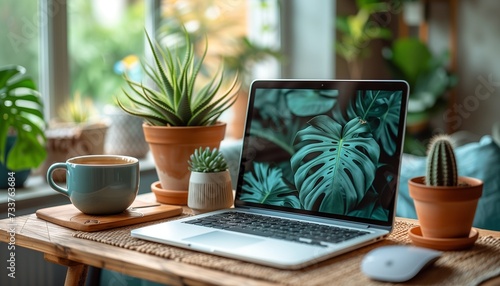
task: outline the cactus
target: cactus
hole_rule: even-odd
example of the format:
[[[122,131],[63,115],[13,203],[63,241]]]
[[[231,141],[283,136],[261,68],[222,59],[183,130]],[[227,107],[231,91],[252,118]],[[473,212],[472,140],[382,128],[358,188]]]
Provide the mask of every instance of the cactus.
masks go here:
[[[201,146],[200,148],[195,150],[188,160],[189,170],[193,172],[201,172],[205,173],[214,172],[221,172],[227,170],[228,166],[226,161],[221,152],[215,148],[211,151],[209,147],[203,150]]]
[[[458,186],[458,172],[453,147],[450,138],[445,135],[438,135],[431,140],[428,153],[427,161],[426,178],[425,176],[426,185],[439,186]]]

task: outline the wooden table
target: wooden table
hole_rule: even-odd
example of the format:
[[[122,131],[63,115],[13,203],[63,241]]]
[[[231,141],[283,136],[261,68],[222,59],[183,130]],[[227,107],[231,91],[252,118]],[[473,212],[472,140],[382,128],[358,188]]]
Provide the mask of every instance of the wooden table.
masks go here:
[[[16,229],[15,238],[15,245],[44,253],[45,260],[67,266],[66,285],[84,285],[88,266],[112,270],[128,275],[161,283],[173,285],[273,285],[267,282],[182,263],[134,251],[116,247],[92,241],[72,237],[73,230],[53,224],[37,218],[35,214],[15,218]],[[0,241],[9,242],[11,234],[9,230],[13,223],[8,219],[2,219],[0,223]],[[500,238],[500,232],[496,231],[480,230],[480,235],[490,235]],[[155,200],[151,193],[140,196],[142,200]],[[487,285],[500,285],[500,276],[492,281],[488,281]],[[401,220],[416,221],[405,219],[397,218]]]

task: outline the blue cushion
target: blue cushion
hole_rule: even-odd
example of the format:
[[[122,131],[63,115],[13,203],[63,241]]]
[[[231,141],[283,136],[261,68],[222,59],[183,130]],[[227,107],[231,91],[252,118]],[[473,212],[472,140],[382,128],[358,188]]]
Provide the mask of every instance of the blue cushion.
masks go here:
[[[479,201],[473,225],[476,227],[481,228],[500,231],[500,149],[490,136],[483,136],[479,142],[471,143],[455,148],[455,152],[458,168],[459,175],[481,179],[484,183],[482,196]],[[415,208],[413,202],[408,193],[408,180],[413,177],[425,175],[425,170],[426,158],[405,154],[404,153],[402,162],[396,215],[401,217],[416,218]]]

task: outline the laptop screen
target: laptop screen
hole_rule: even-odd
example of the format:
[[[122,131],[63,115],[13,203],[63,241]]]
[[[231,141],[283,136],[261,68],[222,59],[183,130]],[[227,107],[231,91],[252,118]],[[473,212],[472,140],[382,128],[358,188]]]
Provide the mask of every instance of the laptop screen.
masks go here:
[[[261,207],[388,226],[392,224],[394,213],[406,116],[408,85],[402,81],[348,81],[259,80],[252,82],[235,205]]]

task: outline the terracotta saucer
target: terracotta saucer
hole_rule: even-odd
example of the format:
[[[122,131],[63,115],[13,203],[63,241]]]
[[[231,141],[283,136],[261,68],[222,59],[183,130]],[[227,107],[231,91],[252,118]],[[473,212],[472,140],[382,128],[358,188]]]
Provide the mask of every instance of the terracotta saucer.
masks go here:
[[[472,228],[470,233],[468,237],[460,238],[431,238],[423,237],[420,226],[415,226],[409,230],[409,236],[412,241],[414,245],[443,251],[467,249],[473,246],[479,235],[477,229]]]
[[[152,183],[151,188],[152,192],[155,194],[157,202],[166,204],[181,205],[187,205],[188,193],[188,191],[182,191],[170,190],[162,189],[160,181],[155,181],[157,182]]]

